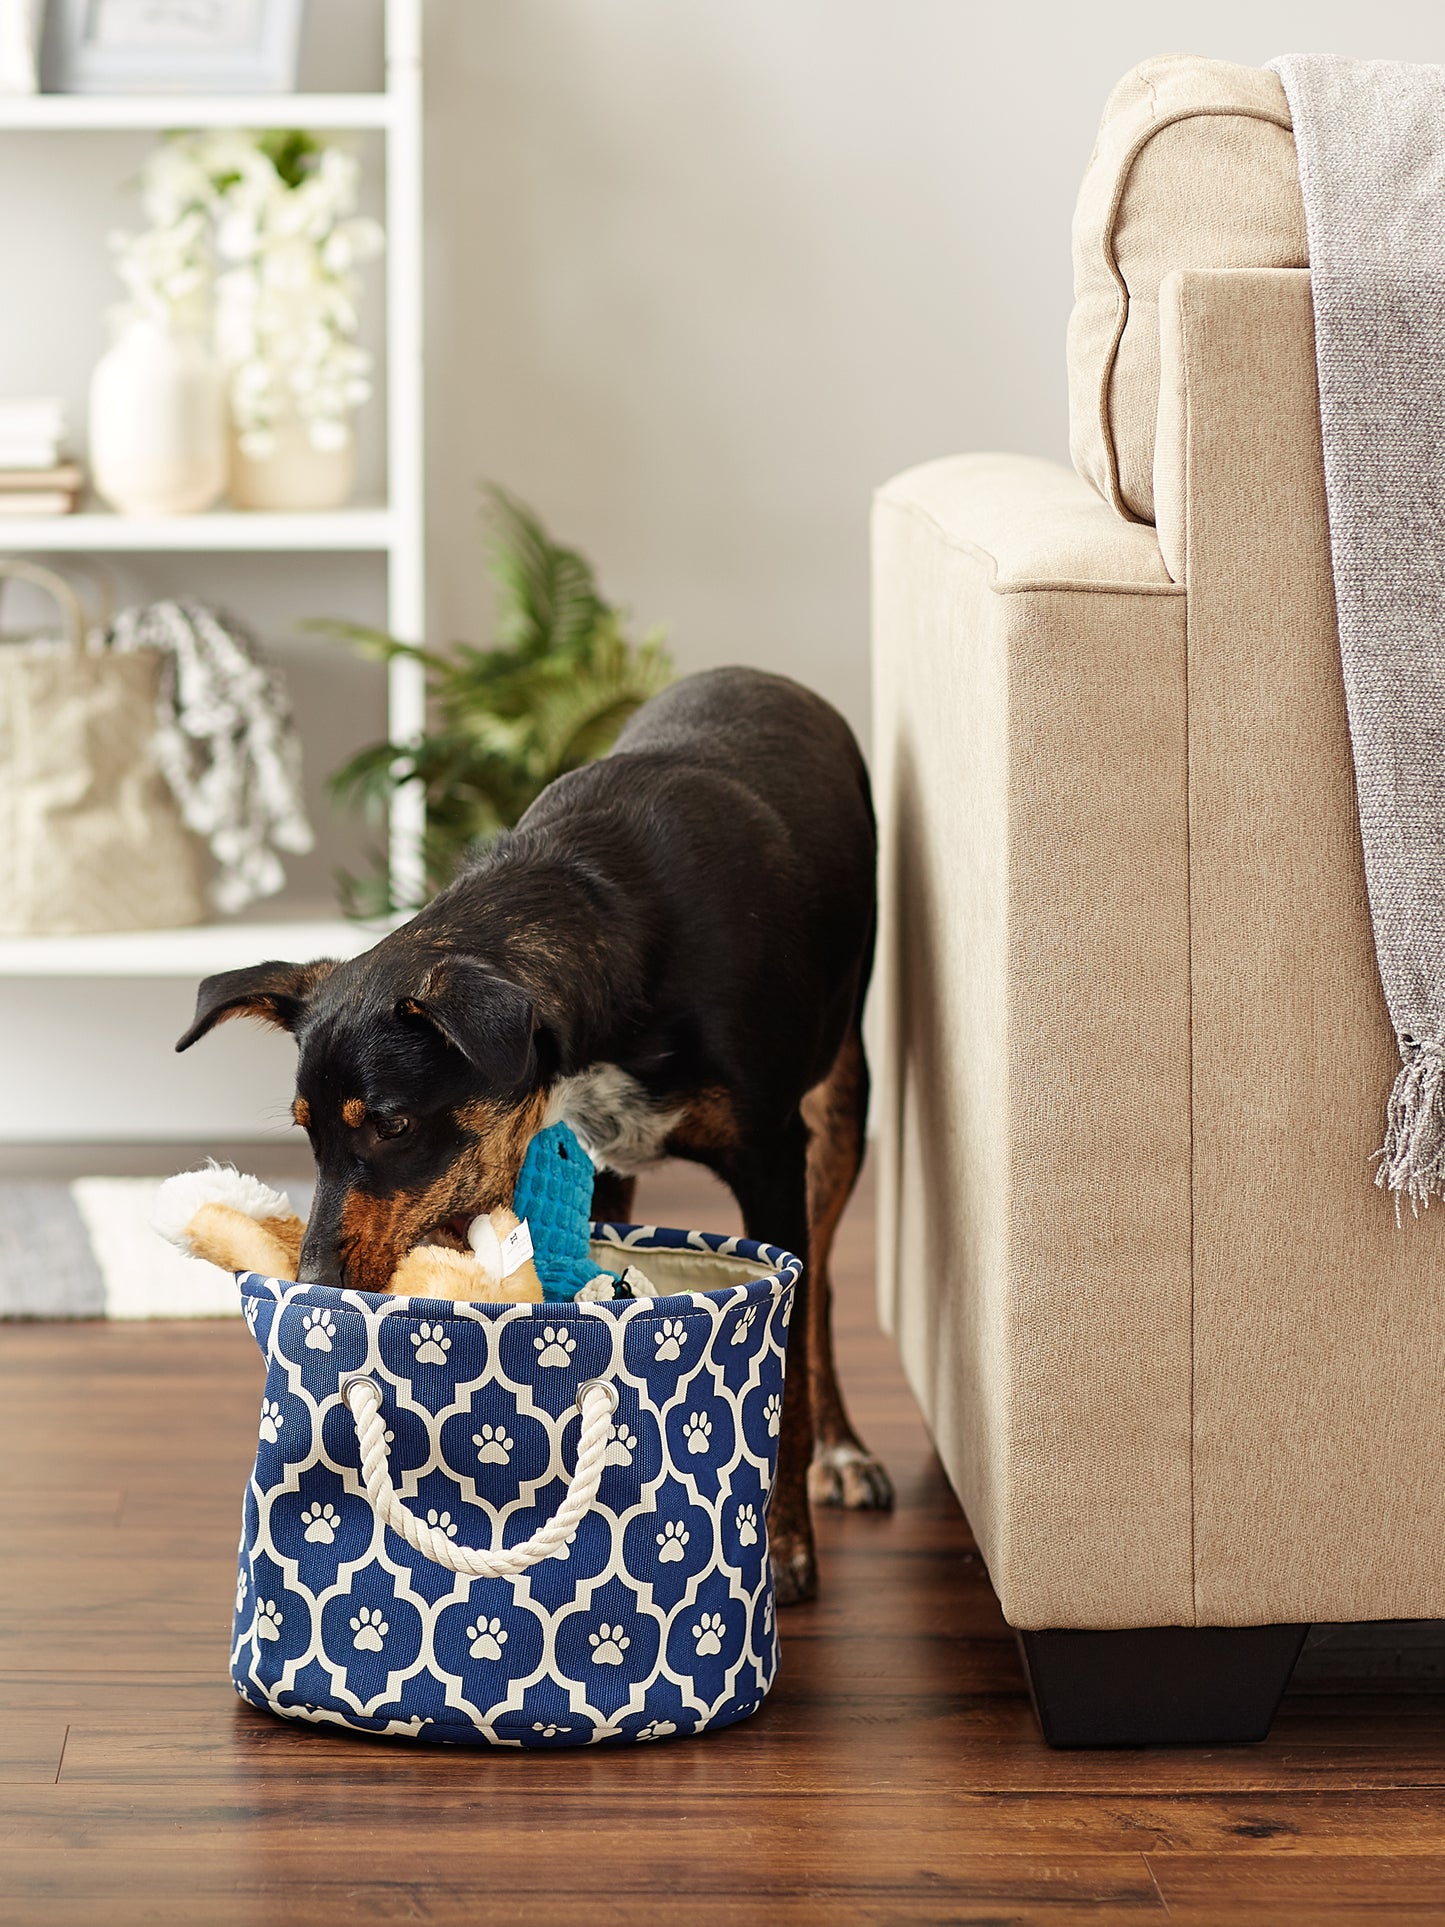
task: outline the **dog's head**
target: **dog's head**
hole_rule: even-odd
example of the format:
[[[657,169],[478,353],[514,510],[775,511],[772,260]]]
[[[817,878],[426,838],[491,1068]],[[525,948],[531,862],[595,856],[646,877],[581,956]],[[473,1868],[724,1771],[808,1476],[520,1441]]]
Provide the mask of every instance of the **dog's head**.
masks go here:
[[[210,977],[200,985],[194,1021],[175,1046],[184,1051],[224,1019],[251,1016],[293,1033],[299,1049],[294,1117],[310,1137],[317,1168],[316,1193],[299,1266],[300,1280],[384,1293],[401,1258],[422,1242],[463,1248],[470,1218],[511,1201],[528,1143],[544,1119],[546,1051],[529,995],[514,982],[475,959],[448,954],[423,959],[386,945],[348,962],[267,963]]]

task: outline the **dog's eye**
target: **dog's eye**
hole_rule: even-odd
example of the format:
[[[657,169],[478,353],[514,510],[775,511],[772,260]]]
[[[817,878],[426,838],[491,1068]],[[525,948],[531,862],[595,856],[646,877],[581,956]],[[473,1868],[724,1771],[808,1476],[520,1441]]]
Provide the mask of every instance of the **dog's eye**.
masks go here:
[[[389,1117],[378,1117],[373,1120],[373,1126],[377,1137],[386,1140],[394,1140],[406,1136],[413,1128],[413,1119],[402,1114]]]

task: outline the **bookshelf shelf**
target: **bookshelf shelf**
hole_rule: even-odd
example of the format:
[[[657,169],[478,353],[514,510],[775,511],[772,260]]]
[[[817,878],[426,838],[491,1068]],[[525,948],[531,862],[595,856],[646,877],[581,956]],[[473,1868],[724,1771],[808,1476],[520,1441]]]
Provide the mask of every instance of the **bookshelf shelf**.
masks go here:
[[[385,933],[384,928],[314,914],[266,921],[235,921],[163,930],[68,936],[0,937],[0,978],[179,978],[188,980],[272,958],[351,957],[370,947]]]
[[[357,506],[316,513],[213,512],[179,516],[125,516],[100,510],[61,515],[0,517],[0,547],[13,552],[37,553],[204,552],[299,552],[390,551],[397,536],[397,522],[386,508]]]
[[[143,95],[41,95],[0,97],[0,131],[91,132],[239,127],[253,129],[302,126],[320,129],[387,129],[394,124],[398,103],[391,92],[368,94],[320,93],[273,95],[195,95],[182,93]]]

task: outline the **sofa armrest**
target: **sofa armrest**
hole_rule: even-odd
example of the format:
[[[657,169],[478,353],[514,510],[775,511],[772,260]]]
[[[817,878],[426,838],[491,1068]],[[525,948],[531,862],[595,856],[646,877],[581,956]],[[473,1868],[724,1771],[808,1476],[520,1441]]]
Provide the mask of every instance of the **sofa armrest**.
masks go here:
[[[881,839],[879,1142],[880,1305],[1012,1624],[1028,1627],[1192,1623],[1190,1476],[1190,1217],[1188,855],[1184,604],[1148,526],[1125,523],[1071,472],[1036,460],[981,455],[927,465],[882,489],[874,513],[874,770]]]
[[[930,526],[940,542],[972,557],[990,589],[998,594],[1059,591],[1177,594],[1151,526],[1123,521],[1076,473],[1049,461],[1007,454],[975,454],[934,461],[904,472],[877,491],[876,502],[880,516],[895,512]]]

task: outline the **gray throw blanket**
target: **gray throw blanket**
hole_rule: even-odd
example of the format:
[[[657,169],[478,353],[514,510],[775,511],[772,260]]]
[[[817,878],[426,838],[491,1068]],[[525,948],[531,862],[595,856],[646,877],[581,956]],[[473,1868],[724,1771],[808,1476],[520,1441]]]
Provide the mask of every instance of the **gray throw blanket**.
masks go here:
[[[1312,56],[1275,60],[1293,116],[1309,244],[1327,499],[1340,642],[1368,890],[1381,980],[1403,1063],[1391,1096],[1376,1180],[1417,1207],[1445,1189],[1445,68]]]

